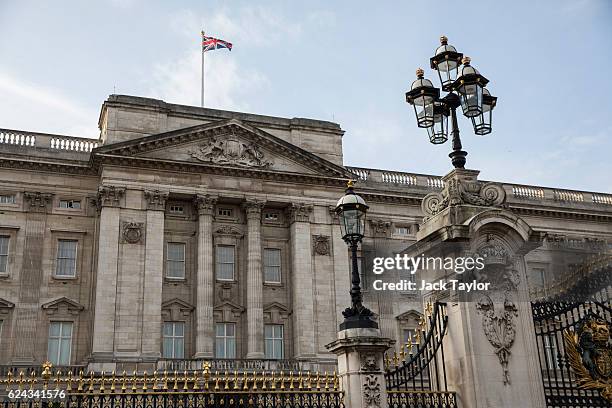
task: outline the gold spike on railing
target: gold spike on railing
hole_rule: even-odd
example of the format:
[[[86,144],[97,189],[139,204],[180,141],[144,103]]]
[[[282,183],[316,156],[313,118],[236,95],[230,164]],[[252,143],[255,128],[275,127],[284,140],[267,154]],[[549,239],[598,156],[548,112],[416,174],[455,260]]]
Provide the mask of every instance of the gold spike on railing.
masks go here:
[[[262,390],[266,390],[267,389],[266,382],[267,381],[266,372],[264,371],[262,371]]]
[[[324,386],[325,384],[325,390],[328,391],[329,389],[329,377],[327,371],[324,372],[325,381]]]
[[[272,372],[272,375],[270,380],[271,382],[271,387],[269,387],[273,390],[277,389],[276,388],[276,380],[274,374],[274,372]]]
[[[290,371],[289,380],[289,390],[293,390],[294,388],[294,380],[293,371]]]
[[[334,370],[333,377],[333,386],[335,391],[337,391],[339,388],[339,378],[338,378],[336,370]]]
[[[280,378],[280,390],[284,390],[285,388],[284,384],[285,380],[285,378],[282,370],[281,369],[279,380]]]
[[[173,386],[173,390],[176,391],[179,389],[178,386],[178,374],[177,370],[174,371]]]
[[[203,365],[204,371],[203,375],[204,379],[204,389],[207,390],[209,389],[210,369],[210,364],[207,362],[206,361]]]
[[[246,371],[244,372],[243,381],[243,390],[248,390],[248,379]]]
[[[398,367],[399,363],[399,359],[396,351],[394,351],[393,354],[393,364],[396,366],[394,367]]]
[[[316,380],[316,389],[319,390],[321,389],[320,376],[320,375],[317,371]]]
[[[252,375],[253,379],[252,377],[253,384],[252,389],[254,391],[258,389],[257,384],[257,375],[255,371],[253,371]]]
[[[217,391],[220,389],[219,384],[219,372],[217,371],[215,371],[215,383],[214,390]]]

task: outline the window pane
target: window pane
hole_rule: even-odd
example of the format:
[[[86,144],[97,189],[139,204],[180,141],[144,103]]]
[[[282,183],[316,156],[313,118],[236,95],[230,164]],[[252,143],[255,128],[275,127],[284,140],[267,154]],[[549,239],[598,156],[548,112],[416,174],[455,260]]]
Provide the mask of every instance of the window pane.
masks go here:
[[[58,322],[53,322],[50,324],[49,331],[49,336],[58,337],[60,334],[60,323]]]
[[[71,349],[70,339],[63,339],[60,343],[60,354],[58,362],[58,365],[69,365],[70,355],[70,347]]]
[[[227,358],[235,358],[236,354],[235,349],[236,351],[235,338],[231,337],[227,339]]]
[[[215,354],[217,358],[226,358],[225,351],[225,343],[222,338],[217,338],[215,343],[216,345],[216,352]]]
[[[265,339],[272,338],[272,333],[273,327],[270,325],[265,325]]]
[[[230,337],[234,337],[235,336],[234,332],[235,326],[234,324],[229,323],[225,325],[226,331],[226,336]]]
[[[173,332],[173,330],[172,323],[164,323],[164,327],[163,334],[165,336],[172,336]]]
[[[173,349],[172,344],[172,338],[168,337],[164,337],[163,342],[163,357],[166,358],[173,358],[172,353]]]
[[[182,278],[185,276],[184,263],[185,262],[172,261],[168,261],[167,266],[167,276],[170,277]]]
[[[72,334],[72,323],[66,322],[65,322],[61,324],[61,334],[63,338],[71,338]]]
[[[1,256],[0,257],[0,273],[7,273],[8,260],[8,256],[3,256],[5,255]]]
[[[265,342],[265,358],[270,359],[274,358],[273,355],[273,351],[272,340],[270,339],[266,339]]]
[[[184,340],[181,336],[181,338],[175,338],[175,341],[174,358],[184,358]]]
[[[167,259],[169,260],[180,261],[184,261],[185,257],[185,244],[183,243],[168,243],[167,248]]]
[[[217,279],[228,280],[234,280],[234,246],[216,246],[216,273]]]
[[[48,341],[48,357],[50,362],[55,365],[58,365],[59,355],[58,357],[59,351],[59,339],[55,339],[51,338]]]
[[[215,329],[216,336],[219,337],[223,336],[225,334],[224,331],[224,324],[216,324]]]
[[[8,255],[9,237],[7,236],[0,236],[0,255]]]
[[[175,330],[174,335],[179,337],[183,337],[184,335],[184,324],[182,323],[175,323]]]

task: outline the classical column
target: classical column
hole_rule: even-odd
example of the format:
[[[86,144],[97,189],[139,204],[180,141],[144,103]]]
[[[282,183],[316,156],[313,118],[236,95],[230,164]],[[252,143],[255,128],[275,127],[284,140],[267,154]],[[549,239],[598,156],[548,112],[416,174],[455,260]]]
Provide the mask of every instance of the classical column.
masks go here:
[[[112,361],[114,350],[115,318],[117,281],[120,210],[120,201],[125,193],[125,188],[110,186],[101,186],[98,191],[98,204],[100,209],[96,289],[94,316],[92,360],[97,361]]]
[[[247,247],[248,251],[247,260],[247,298],[248,338],[247,353],[246,357],[255,359],[264,357],[264,347],[263,338],[264,334],[263,319],[263,299],[262,264],[261,231],[261,211],[264,205],[263,201],[251,200],[247,200],[243,205],[247,218],[247,236],[248,242]]]
[[[196,207],[199,215],[198,230],[197,286],[196,293],[196,345],[194,358],[210,358],[214,357],[214,321],[213,317],[214,289],[213,241],[212,234],[212,228],[213,210],[218,198],[208,195],[197,195],[194,201]]]
[[[288,210],[289,219],[291,223],[290,232],[290,244],[292,256],[292,286],[294,346],[294,358],[306,358],[315,356],[316,352],[314,317],[314,298],[312,264],[310,215],[314,209],[311,205],[299,204],[293,204]]]
[[[13,364],[31,364],[36,360],[35,355],[36,351],[35,342],[37,338],[38,321],[40,314],[40,292],[42,276],[42,260],[44,236],[46,221],[46,214],[49,209],[53,194],[37,192],[23,192],[27,212],[26,217],[24,252],[27,259],[23,264],[19,279],[19,295],[15,313],[16,328],[14,337],[15,341],[15,350]],[[47,334],[38,333],[45,336]]]
[[[165,204],[168,196],[168,192],[155,191],[143,191],[147,204],[145,250],[144,291],[143,319],[142,352],[143,358],[155,359],[160,357],[161,351],[161,312],[163,276],[164,242],[164,218]]]

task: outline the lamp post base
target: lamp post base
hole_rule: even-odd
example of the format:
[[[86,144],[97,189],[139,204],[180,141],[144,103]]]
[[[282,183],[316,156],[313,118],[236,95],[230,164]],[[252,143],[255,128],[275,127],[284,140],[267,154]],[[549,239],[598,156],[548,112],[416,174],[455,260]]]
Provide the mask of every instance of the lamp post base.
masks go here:
[[[372,320],[367,316],[356,315],[356,316],[345,317],[345,320],[339,325],[339,329],[341,330],[357,328],[373,328],[378,329],[378,323]]]

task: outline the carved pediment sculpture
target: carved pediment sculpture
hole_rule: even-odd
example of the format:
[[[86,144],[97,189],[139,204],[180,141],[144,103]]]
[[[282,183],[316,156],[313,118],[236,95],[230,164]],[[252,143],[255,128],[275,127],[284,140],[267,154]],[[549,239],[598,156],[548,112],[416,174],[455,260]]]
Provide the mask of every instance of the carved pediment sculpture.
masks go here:
[[[196,148],[189,151],[190,156],[202,162],[210,163],[220,165],[226,165],[242,167],[268,168],[272,163],[264,157],[264,155],[258,147],[252,143],[246,143],[238,139],[233,134],[229,137],[224,139],[213,137],[207,141],[198,145]]]

